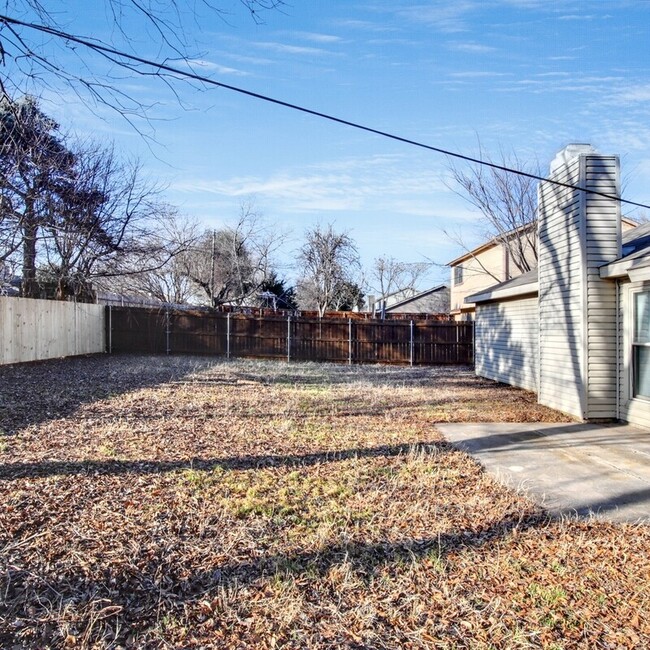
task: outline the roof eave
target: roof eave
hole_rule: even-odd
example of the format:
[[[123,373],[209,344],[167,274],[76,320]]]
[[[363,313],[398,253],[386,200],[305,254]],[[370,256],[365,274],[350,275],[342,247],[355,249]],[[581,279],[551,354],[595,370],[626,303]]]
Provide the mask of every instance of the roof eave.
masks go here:
[[[521,297],[528,295],[534,295],[538,293],[538,281],[532,283],[490,291],[486,291],[465,297],[465,303],[480,303],[512,298]]]

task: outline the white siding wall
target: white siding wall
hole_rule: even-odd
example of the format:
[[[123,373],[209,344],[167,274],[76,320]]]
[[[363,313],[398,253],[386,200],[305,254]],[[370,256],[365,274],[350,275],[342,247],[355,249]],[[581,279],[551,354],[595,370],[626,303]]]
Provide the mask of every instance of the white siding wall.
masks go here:
[[[619,293],[619,333],[618,337],[619,361],[618,373],[619,401],[618,418],[641,427],[650,428],[650,400],[642,398],[634,398],[632,387],[633,382],[632,371],[633,309],[633,291],[643,289],[648,290],[649,286],[639,283],[621,282]]]
[[[6,297],[0,297],[0,365],[5,364],[84,354],[105,352],[104,306],[99,305]]]
[[[583,346],[581,273],[582,265],[580,237],[581,215],[581,202],[579,192],[542,183],[539,189],[540,220],[539,225],[539,264],[538,268],[540,344],[540,375],[539,402],[548,406],[581,417],[583,413],[582,382]],[[558,181],[573,184],[579,184],[580,170],[579,158],[575,158],[569,165],[559,170],[554,177]]]
[[[617,360],[616,337],[616,282],[600,279],[599,270],[601,266],[618,258],[621,252],[621,223],[619,203],[593,195],[587,195],[584,200],[585,204],[586,284],[587,402],[586,419],[613,419],[617,417],[616,404],[616,376]],[[616,156],[586,156],[585,163],[586,186],[605,194],[616,195],[620,194],[619,179],[619,162]]]
[[[584,419],[616,418],[616,312],[614,283],[600,279],[598,270],[601,265],[615,259],[620,253],[620,216],[618,204],[614,201],[587,195],[583,192],[542,183],[539,192],[540,217],[539,234],[540,403]],[[615,195],[619,192],[619,170],[617,157],[582,153],[557,170],[553,178],[559,181]]]
[[[475,331],[475,363],[477,375],[533,391],[538,390],[538,301],[536,296],[517,300],[477,305]]]

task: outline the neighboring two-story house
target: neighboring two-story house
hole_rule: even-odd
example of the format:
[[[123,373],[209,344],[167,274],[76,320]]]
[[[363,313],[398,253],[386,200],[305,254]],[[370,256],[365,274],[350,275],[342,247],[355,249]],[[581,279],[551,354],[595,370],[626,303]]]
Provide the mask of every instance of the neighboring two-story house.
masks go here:
[[[465,298],[495,284],[514,278],[537,265],[536,251],[537,241],[536,224],[532,224],[494,238],[448,263],[451,269],[450,314],[457,320],[473,319],[474,305],[465,303]],[[510,244],[517,239],[517,245],[521,247],[524,263],[515,263]]]
[[[473,320],[475,312],[475,303],[465,303],[466,298],[496,284],[508,281],[537,268],[537,257],[538,241],[537,222],[492,239],[471,250],[448,263],[451,269],[450,314],[457,320]],[[638,224],[624,216],[621,220],[622,231],[625,232]],[[520,248],[522,262],[515,261],[512,251],[516,246]]]

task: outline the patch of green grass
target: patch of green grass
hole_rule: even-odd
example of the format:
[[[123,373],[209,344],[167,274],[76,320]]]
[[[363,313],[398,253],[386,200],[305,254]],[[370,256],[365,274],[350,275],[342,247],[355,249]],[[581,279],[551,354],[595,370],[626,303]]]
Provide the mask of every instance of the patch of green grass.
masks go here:
[[[109,458],[113,458],[116,456],[116,452],[115,448],[111,445],[106,444],[100,446],[97,451],[102,456]]]
[[[565,590],[561,587],[557,586],[544,586],[536,583],[531,583],[528,588],[528,593],[533,599],[539,603],[551,606],[557,605],[559,603],[566,600],[567,595]]]
[[[440,544],[435,544],[427,549],[423,555],[423,560],[429,563],[429,564],[436,572],[441,574],[446,572],[447,568],[447,563],[444,557],[442,548]]]

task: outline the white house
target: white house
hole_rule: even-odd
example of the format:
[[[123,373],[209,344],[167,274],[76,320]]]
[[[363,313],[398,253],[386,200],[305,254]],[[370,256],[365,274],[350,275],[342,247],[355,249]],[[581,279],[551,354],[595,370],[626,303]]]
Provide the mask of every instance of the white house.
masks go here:
[[[650,224],[622,232],[620,202],[602,195],[620,196],[620,164],[617,156],[599,154],[590,145],[570,145],[556,156],[551,165],[550,179],[566,185],[543,182],[539,186],[538,266],[536,270],[469,296],[466,301],[476,304],[476,371],[478,375],[536,391],[540,403],[572,415],[581,420],[622,420],[650,428]]]

